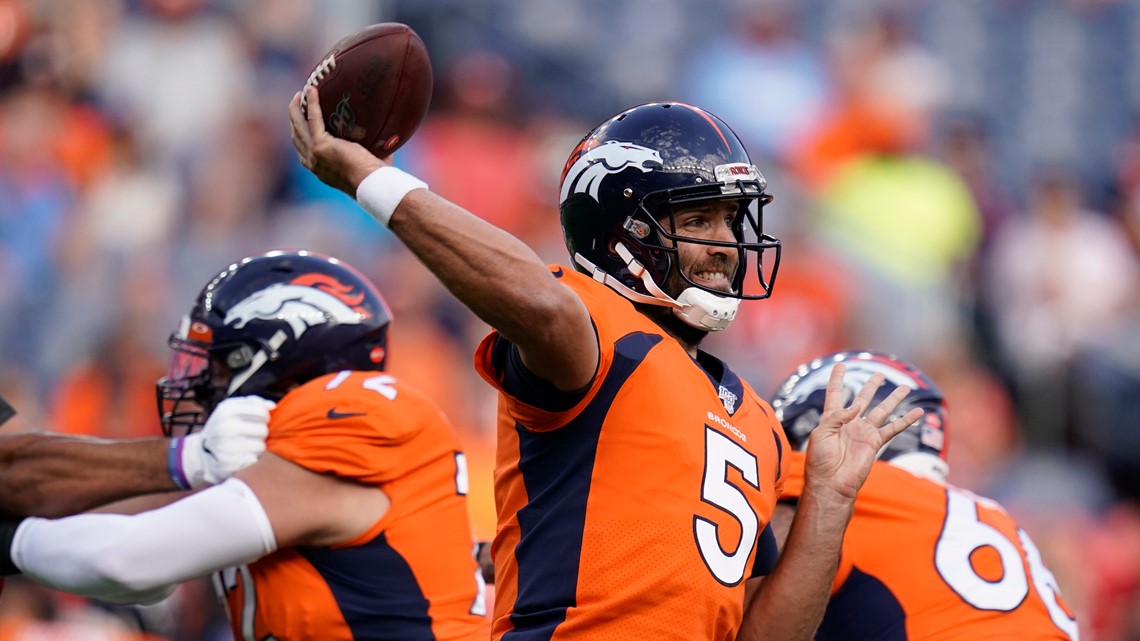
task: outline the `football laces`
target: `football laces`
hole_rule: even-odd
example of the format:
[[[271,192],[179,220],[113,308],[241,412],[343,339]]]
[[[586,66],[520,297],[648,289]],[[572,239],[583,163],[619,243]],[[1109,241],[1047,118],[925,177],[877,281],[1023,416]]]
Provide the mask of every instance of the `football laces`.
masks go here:
[[[303,113],[307,114],[307,88],[317,85],[320,81],[324,79],[328,72],[335,68],[336,64],[335,54],[329,54],[326,58],[319,63],[309,76],[302,90],[301,106]]]

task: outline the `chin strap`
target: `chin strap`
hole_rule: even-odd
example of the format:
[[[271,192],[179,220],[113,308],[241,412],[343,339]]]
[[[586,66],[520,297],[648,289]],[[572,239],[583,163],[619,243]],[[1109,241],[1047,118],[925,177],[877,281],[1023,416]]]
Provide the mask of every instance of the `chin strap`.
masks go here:
[[[696,287],[689,287],[682,292],[676,301],[686,306],[679,309],[674,309],[674,314],[688,324],[692,326],[710,331],[718,331],[727,327],[735,318],[739,305],[739,299],[722,297]]]
[[[691,326],[708,331],[718,331],[728,326],[735,317],[739,304],[739,299],[722,297],[696,287],[688,287],[675,299],[666,294],[654,281],[651,275],[621,242],[615,244],[615,250],[633,276],[640,279],[651,295],[642,294],[630,288],[608,273],[598,267],[579,253],[574,254],[574,261],[585,268],[595,280],[608,286],[631,301],[652,305],[672,308],[674,315]]]

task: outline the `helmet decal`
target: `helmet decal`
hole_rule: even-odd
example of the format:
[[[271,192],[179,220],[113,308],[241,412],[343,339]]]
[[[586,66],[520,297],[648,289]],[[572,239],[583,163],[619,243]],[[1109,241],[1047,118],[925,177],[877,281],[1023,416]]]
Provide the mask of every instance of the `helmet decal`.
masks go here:
[[[300,285],[274,284],[253,294],[232,307],[225,316],[224,324],[239,330],[252,320],[281,320],[288,323],[293,332],[294,339],[298,339],[310,327],[332,321],[338,324],[360,324],[363,319],[361,313],[344,302],[341,297],[320,288]]]
[[[894,387],[906,386],[912,390],[924,389],[929,386],[906,370],[877,355],[873,355],[860,360],[859,366],[848,371],[844,379],[844,405],[848,404],[858,390],[864,386],[874,373],[879,373],[884,376],[885,381]],[[781,405],[805,402],[808,394],[817,389],[825,389],[831,374],[830,366],[807,371],[802,377],[797,378],[784,396]],[[781,413],[782,407],[777,409],[778,418]],[[801,366],[801,371],[808,368]]]
[[[633,143],[611,140],[583,152],[566,170],[562,182],[560,201],[565,201],[571,194],[584,193],[599,201],[599,186],[605,176],[621,172],[628,168],[633,167],[647,173],[664,165],[659,151]]]
[[[366,318],[370,314],[361,304],[365,298],[365,292],[358,290],[354,291],[353,286],[339,282],[333,276],[319,273],[308,273],[291,280],[291,284],[314,287],[331,294],[350,306],[358,313],[364,314]]]
[[[924,415],[886,444],[878,454],[878,458],[919,474],[944,480],[948,471],[946,462],[947,446],[946,420],[947,412],[945,398],[932,379],[920,369],[889,354],[867,351],[844,351],[822,356],[803,364],[780,385],[771,397],[771,405],[793,448],[799,450],[806,449],[810,434],[819,423],[825,403],[827,386],[834,366],[839,363],[845,363],[842,404],[846,406],[873,375],[880,374],[885,379],[870,401],[870,407],[879,403],[901,385],[911,390],[889,418],[898,418],[914,407],[924,409]]]

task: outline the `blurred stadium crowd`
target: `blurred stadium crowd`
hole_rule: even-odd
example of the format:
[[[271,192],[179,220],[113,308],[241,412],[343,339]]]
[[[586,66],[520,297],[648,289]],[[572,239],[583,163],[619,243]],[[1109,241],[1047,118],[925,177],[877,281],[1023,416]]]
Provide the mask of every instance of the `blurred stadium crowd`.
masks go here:
[[[492,537],[493,395],[471,368],[472,349],[486,329],[380,227],[299,167],[289,142],[285,107],[319,55],[341,36],[373,21],[406,21],[424,37],[436,68],[436,93],[427,122],[395,160],[443,195],[519,236],[550,262],[566,262],[557,219],[556,187],[566,155],[582,134],[606,116],[643,101],[679,98],[723,116],[747,144],[777,199],[766,211],[767,229],[785,243],[773,300],[743,305],[734,330],[707,340],[707,350],[729,355],[762,396],[795,365],[822,352],[861,347],[898,353],[938,380],[949,401],[951,481],[1001,501],[1032,534],[1079,617],[1085,641],[1140,640],[1140,127],[1140,4],[1110,0],[716,0],[527,0],[439,0],[326,3],[292,0],[0,0],[0,389],[34,424],[65,432],[120,437],[158,434],[153,383],[165,370],[166,337],[203,283],[237,258],[276,248],[305,248],[344,258],[374,278],[394,308],[392,371],[433,395],[459,429],[469,454],[475,534]],[[11,580],[0,602],[0,639],[138,639],[137,627],[168,641],[201,641],[229,638],[206,582],[189,584],[168,601],[148,608],[110,609]],[[884,309],[906,312],[883,324]]]

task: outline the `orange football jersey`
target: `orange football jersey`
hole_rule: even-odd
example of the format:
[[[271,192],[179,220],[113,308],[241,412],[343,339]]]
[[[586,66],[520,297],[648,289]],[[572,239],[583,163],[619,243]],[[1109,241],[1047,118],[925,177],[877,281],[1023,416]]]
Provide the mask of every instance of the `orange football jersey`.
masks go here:
[[[496,593],[493,632],[494,639],[576,639],[732,640],[741,623],[745,580],[752,574],[760,536],[767,526],[782,482],[782,455],[789,447],[769,405],[717,359],[704,354],[697,361],[627,300],[588,277],[553,266],[552,272],[581,297],[593,318],[600,347],[600,364],[589,389],[578,395],[559,394],[524,368],[516,348],[494,332],[485,339],[475,355],[476,368],[500,393],[495,489],[499,523],[493,551],[496,568]],[[775,545],[758,563],[769,563]]]
[[[466,469],[459,443],[441,412],[417,391],[380,372],[345,372],[318,378],[288,393],[271,413],[267,450],[314,472],[332,474],[383,490],[392,503],[387,513],[366,532],[352,541],[330,547],[298,547],[279,550],[249,565],[215,574],[215,587],[223,593],[237,641],[262,641],[269,639],[347,641],[413,639],[484,641],[489,637],[481,575],[477,572],[466,506]]]
[[[816,640],[943,641],[997,639],[1077,641],[1077,622],[1061,599],[1057,583],[1029,536],[998,503],[953,486],[943,485],[878,460],[857,498],[854,515],[846,534],[834,591]],[[798,497],[802,491],[804,454],[792,451],[783,500]]]

